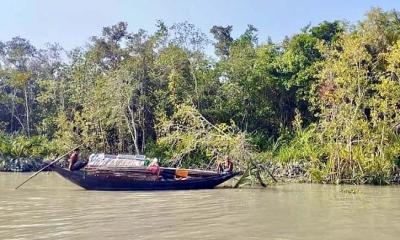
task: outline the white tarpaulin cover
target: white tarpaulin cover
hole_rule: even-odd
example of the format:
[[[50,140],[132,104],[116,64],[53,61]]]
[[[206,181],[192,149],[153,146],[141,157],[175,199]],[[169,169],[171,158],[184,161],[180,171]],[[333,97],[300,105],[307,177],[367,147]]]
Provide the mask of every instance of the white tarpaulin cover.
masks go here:
[[[101,154],[91,154],[89,157],[88,167],[142,167],[145,165],[145,161],[146,159],[144,155],[121,155],[123,154],[115,155],[107,155],[103,153],[99,153]]]

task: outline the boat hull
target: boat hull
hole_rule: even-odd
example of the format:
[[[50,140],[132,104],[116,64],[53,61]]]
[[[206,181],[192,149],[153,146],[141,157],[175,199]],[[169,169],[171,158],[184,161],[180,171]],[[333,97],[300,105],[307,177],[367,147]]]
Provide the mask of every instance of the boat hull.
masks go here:
[[[87,174],[85,171],[72,171],[56,166],[52,166],[51,168],[66,179],[87,190],[121,191],[148,190],[179,190],[202,189],[211,189],[237,175],[239,173],[218,174],[220,175],[201,178],[197,178],[181,180],[165,180],[148,181],[138,180],[140,181],[112,176],[99,176]]]

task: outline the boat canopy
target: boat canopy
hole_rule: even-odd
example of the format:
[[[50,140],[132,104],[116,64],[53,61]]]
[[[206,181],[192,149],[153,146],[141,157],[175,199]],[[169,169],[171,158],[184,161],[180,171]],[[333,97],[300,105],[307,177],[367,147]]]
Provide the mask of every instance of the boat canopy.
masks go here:
[[[98,154],[91,154],[89,157],[89,161],[87,167],[119,167],[117,168],[126,167],[144,167],[148,161],[144,155],[126,155],[122,154],[114,155],[109,155],[102,153]]]

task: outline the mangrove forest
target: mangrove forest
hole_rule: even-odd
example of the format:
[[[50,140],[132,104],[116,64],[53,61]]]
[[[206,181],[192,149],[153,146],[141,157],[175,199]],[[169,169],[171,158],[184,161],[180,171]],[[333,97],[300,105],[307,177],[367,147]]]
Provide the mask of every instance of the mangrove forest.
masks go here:
[[[237,36],[232,35],[233,26],[212,26],[207,34],[188,21],[167,26],[163,21],[156,22],[156,30],[151,32],[141,29],[135,32],[128,32],[128,23],[120,22],[103,28],[102,32],[88,40],[87,44],[68,51],[55,42],[43,48],[36,47],[27,39],[18,36],[0,43],[0,171],[28,171],[40,168],[44,161],[50,160],[77,145],[84,144],[82,155],[96,152],[141,154],[159,158],[162,165],[189,168],[214,169],[227,155],[233,160],[235,169],[243,172],[243,181],[261,183],[293,178],[301,181],[318,183],[387,184],[400,181],[400,14],[397,10],[385,11],[379,8],[373,8],[357,23],[342,20],[328,21],[305,26],[295,34],[276,42],[266,36],[258,36],[257,26],[249,25],[245,31]]]

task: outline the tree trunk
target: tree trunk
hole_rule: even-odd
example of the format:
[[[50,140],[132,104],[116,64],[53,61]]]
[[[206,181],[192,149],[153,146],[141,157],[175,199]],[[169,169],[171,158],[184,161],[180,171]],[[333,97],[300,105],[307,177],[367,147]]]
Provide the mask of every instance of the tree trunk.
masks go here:
[[[25,105],[26,119],[26,126],[27,128],[26,127],[27,136],[30,137],[30,122],[29,109],[28,98],[27,91],[27,87],[24,88],[25,101]]]
[[[131,120],[130,118],[131,125],[130,126],[131,131],[132,139],[134,143],[135,150],[135,154],[139,154],[140,153],[138,145],[138,137],[137,128],[134,117],[134,113],[130,106],[128,106],[128,110],[130,115]]]
[[[141,148],[142,154],[145,150],[146,139],[145,132],[145,128],[146,127],[142,126],[142,141]]]
[[[14,121],[15,107],[15,99],[14,101],[16,93],[14,89],[12,97],[12,102],[11,113],[10,126],[11,128],[10,129],[12,133],[14,129],[13,123]]]

